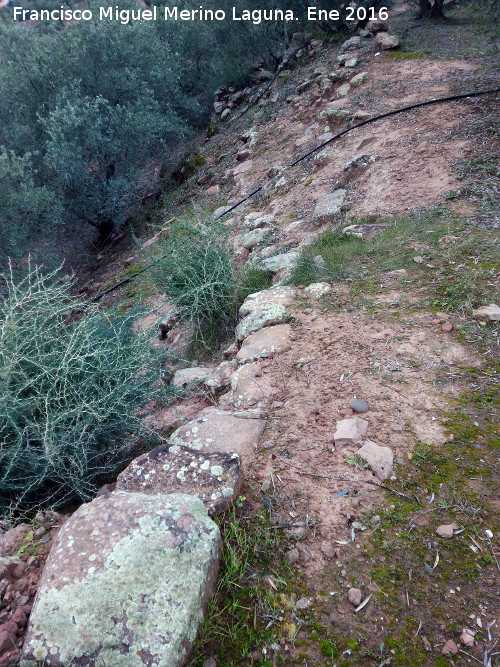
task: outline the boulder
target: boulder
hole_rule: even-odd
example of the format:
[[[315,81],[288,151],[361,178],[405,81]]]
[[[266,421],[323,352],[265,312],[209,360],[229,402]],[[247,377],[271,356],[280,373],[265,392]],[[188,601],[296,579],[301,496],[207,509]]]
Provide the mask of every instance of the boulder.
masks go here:
[[[273,287],[257,292],[250,294],[244,301],[239,310],[239,316],[244,317],[259,309],[264,306],[279,305],[287,306],[291,304],[295,298],[296,294],[296,288],[289,286],[280,286],[278,287]]]
[[[288,322],[292,317],[290,312],[286,309],[284,305],[279,304],[272,304],[264,305],[252,312],[241,320],[236,329],[236,337],[237,341],[241,341],[257,331],[266,327]]]
[[[236,356],[238,363],[244,363],[252,361],[261,357],[265,358],[274,356],[275,352],[282,352],[290,349],[289,339],[291,331],[291,326],[286,324],[269,327],[262,329],[247,337],[243,342],[241,347]]]
[[[358,455],[366,461],[381,481],[385,481],[389,477],[392,472],[393,464],[393,451],[388,447],[382,447],[373,442],[368,440],[364,444],[358,451]]]
[[[230,378],[232,374],[237,368],[237,363],[234,361],[223,361],[217,368],[213,370],[205,381],[204,384],[210,391],[215,392],[224,388],[230,386]]]
[[[228,411],[223,411],[216,408],[208,408],[199,413],[198,417],[174,431],[169,438],[172,444],[182,445],[198,451],[207,452],[214,452],[237,453],[244,463],[253,458],[261,436],[265,427],[265,421],[262,417],[260,411],[247,411],[235,413]]]
[[[243,224],[248,228],[253,230],[257,228],[270,226],[273,222],[275,218],[274,214],[269,214],[265,215],[260,212],[256,217],[250,214],[244,218]]]
[[[357,416],[351,418],[337,421],[337,427],[334,436],[334,441],[336,445],[345,445],[360,442],[367,431],[369,423],[365,420]]]
[[[295,251],[290,252],[272,256],[261,261],[261,265],[263,269],[275,273],[284,270],[290,273],[296,265],[301,254]]]
[[[378,32],[375,37],[375,41],[378,47],[382,50],[387,50],[399,48],[400,42],[399,38],[395,35],[390,34],[386,32]]]
[[[125,665],[131,667],[149,665],[176,667],[185,665],[203,619],[206,606],[215,589],[219,563],[220,537],[218,527],[209,517],[201,499],[181,494],[156,496],[118,491],[97,498],[79,508],[62,527],[45,566],[31,616],[20,664],[24,667],[34,667],[41,663],[52,666]]]
[[[363,83],[368,77],[368,72],[361,72],[353,77],[350,81],[351,86],[357,86]],[[347,62],[346,65],[347,67]]]
[[[239,456],[235,454],[217,452],[203,453],[183,446],[164,444],[137,458],[119,475],[116,484],[116,490],[154,495],[178,493],[198,495],[211,515],[224,511],[238,496],[242,482]]]
[[[371,33],[386,32],[388,31],[388,26],[386,22],[382,20],[371,20],[367,25],[367,30],[371,32]]]
[[[343,189],[336,189],[333,193],[320,197],[316,202],[312,220],[315,225],[323,225],[334,222],[335,218],[340,212],[346,196],[346,191]]]
[[[361,45],[361,38],[358,36],[354,36],[344,42],[341,46],[341,50],[347,50],[356,49],[360,47]]]
[[[252,230],[240,236],[235,243],[235,250],[246,249],[251,250],[256,246],[262,243],[269,235],[271,233],[270,229],[261,227]]]

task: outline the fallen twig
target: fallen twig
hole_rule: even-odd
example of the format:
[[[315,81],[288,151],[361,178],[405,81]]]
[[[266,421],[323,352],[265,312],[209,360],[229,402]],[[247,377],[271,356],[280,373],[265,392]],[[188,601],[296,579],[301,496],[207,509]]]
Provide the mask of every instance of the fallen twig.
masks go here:
[[[413,499],[406,495],[396,490],[391,487],[369,480],[355,480],[343,478],[327,476],[309,473],[301,470],[295,466],[291,466],[301,475],[308,476],[315,478],[326,479],[334,481],[337,481],[353,483],[363,483],[370,484],[379,488],[382,488],[413,503],[416,503]]]
[[[471,659],[477,662],[484,667],[484,663],[473,656],[465,651],[461,649],[459,649],[459,653],[461,653],[465,655]]]

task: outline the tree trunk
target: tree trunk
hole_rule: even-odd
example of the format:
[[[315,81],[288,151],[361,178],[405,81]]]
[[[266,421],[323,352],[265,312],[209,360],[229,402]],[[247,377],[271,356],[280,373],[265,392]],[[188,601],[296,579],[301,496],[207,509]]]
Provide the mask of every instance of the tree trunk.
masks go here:
[[[108,217],[100,222],[98,227],[99,233],[98,245],[102,247],[109,241],[114,230],[115,226],[113,220]]]

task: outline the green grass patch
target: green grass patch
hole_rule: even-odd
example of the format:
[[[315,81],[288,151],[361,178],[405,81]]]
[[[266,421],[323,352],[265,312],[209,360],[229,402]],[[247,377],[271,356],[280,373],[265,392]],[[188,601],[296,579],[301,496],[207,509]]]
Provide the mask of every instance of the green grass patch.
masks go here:
[[[234,508],[226,515],[216,519],[222,533],[222,565],[216,592],[209,605],[209,610],[188,667],[202,667],[206,658],[217,654],[217,663],[229,667],[237,667],[246,663],[253,651],[279,640],[282,630],[279,624],[270,624],[269,619],[280,615],[279,609],[283,607],[283,593],[290,584],[293,575],[282,559],[286,544],[281,531],[271,529],[268,520],[263,516],[250,519],[243,519],[240,513]],[[258,663],[263,666],[277,664],[263,660]],[[274,587],[269,584],[269,576],[275,582]]]

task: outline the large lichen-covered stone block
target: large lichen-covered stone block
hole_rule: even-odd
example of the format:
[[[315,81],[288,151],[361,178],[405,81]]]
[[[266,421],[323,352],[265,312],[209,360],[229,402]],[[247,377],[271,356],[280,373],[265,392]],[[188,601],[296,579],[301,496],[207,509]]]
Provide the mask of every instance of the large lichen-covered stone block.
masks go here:
[[[235,332],[237,342],[241,341],[257,331],[266,327],[288,322],[293,317],[283,304],[272,304],[264,305],[254,310],[240,321]]]
[[[265,427],[265,420],[261,418],[260,412],[252,410],[234,413],[213,408],[207,408],[200,413],[197,418],[176,430],[169,438],[170,443],[187,446],[198,451],[211,452],[236,452],[244,464],[253,458],[261,436]]]
[[[293,301],[296,295],[296,288],[289,286],[279,286],[270,288],[249,295],[242,304],[239,310],[239,316],[244,317],[265,306],[281,305],[286,306],[290,305]]]
[[[291,326],[286,324],[265,328],[251,335],[244,340],[240,349],[236,356],[237,362],[242,363],[253,361],[260,357],[272,357],[275,353],[282,352],[290,349],[290,345],[289,340],[291,332]]]
[[[235,453],[224,453],[218,452],[204,453],[179,445],[164,444],[157,447],[150,452],[137,457],[129,465],[118,477],[116,484],[116,490],[145,493],[152,495],[175,493],[182,493],[199,496],[211,515],[224,511],[237,498],[243,481],[239,456]]]
[[[219,529],[208,516],[206,509],[198,497],[179,494],[156,496],[119,491],[96,498],[90,503],[81,506],[63,526],[47,560],[31,616],[21,661],[22,667],[33,667],[40,664],[55,666],[144,667],[179,667],[185,664],[203,618],[206,604],[214,591],[219,561],[220,540]]]

